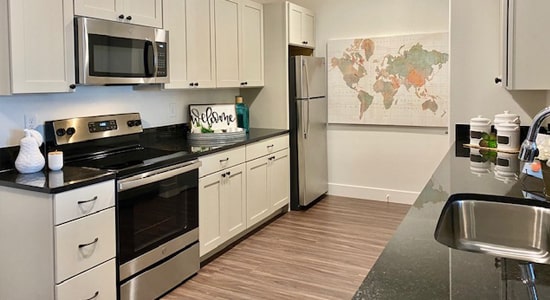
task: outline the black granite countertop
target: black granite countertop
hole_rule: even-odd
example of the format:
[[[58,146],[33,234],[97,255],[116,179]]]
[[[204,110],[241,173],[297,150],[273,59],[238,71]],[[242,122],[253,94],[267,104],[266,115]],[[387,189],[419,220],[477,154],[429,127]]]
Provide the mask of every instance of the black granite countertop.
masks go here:
[[[65,166],[62,170],[53,172],[45,170],[30,174],[21,174],[13,168],[13,162],[17,156],[18,147],[0,148],[3,159],[0,162],[0,186],[8,187],[53,194],[81,187],[87,185],[115,178],[115,173],[90,168]],[[185,126],[174,125],[147,129],[140,135],[141,145],[171,152],[166,162],[171,163],[177,163],[193,159],[202,156],[256,142],[265,139],[288,133],[287,129],[273,129],[251,128],[249,133],[241,139],[229,141],[224,143],[196,144],[187,140]],[[137,167],[136,172],[140,167],[147,168],[149,163],[154,163],[154,159]]]
[[[520,173],[521,165],[515,155],[500,154],[492,159],[505,158],[511,163],[503,169],[490,162],[477,162],[478,150],[471,150],[472,158],[468,155],[471,149],[466,149],[467,157],[462,157],[464,150],[460,145],[450,149],[389,242],[383,252],[354,296],[353,300],[366,299],[525,299],[530,299],[527,287],[520,279],[519,261],[499,258],[488,255],[453,249],[437,242],[434,237],[434,232],[443,207],[450,195],[457,193],[472,193],[505,196],[520,198],[537,198],[542,196],[543,183],[540,179]],[[537,291],[540,299],[550,299],[550,265],[534,264]]]

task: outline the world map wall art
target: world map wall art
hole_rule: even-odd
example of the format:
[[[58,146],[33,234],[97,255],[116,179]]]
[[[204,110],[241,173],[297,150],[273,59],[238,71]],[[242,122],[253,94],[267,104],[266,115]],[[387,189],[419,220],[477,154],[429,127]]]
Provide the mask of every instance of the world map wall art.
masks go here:
[[[328,41],[327,49],[328,65],[328,119],[330,123],[365,124],[444,127],[448,127],[449,92],[449,50],[448,33],[419,34],[398,36],[332,40]]]

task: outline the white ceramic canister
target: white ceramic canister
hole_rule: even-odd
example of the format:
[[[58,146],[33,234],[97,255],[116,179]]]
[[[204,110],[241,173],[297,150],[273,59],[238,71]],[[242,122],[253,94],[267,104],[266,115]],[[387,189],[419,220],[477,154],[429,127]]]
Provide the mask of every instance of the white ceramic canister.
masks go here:
[[[480,116],[475,117],[470,119],[470,144],[474,145],[478,145],[482,138],[483,133],[485,133],[489,134],[491,131],[491,120],[487,118],[485,118],[480,115]]]
[[[501,123],[496,125],[497,135],[497,149],[502,150],[518,150],[520,146],[520,125],[516,123]]]
[[[471,173],[480,176],[490,173],[491,162],[488,159],[484,158],[479,149],[470,149],[470,167]]]
[[[495,171],[497,171],[501,174],[505,174],[508,178],[519,173],[519,159],[517,154],[508,153],[502,152],[497,152],[497,156],[495,166]]]

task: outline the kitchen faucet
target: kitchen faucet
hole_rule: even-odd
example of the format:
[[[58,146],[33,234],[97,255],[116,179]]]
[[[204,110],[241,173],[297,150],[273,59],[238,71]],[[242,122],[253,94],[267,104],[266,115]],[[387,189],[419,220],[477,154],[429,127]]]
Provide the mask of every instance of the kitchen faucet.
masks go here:
[[[547,107],[542,110],[535,116],[531,125],[528,131],[526,139],[522,143],[518,157],[520,160],[528,162],[533,162],[534,158],[538,154],[536,142],[536,138],[541,125],[543,120],[550,116],[550,107]]]

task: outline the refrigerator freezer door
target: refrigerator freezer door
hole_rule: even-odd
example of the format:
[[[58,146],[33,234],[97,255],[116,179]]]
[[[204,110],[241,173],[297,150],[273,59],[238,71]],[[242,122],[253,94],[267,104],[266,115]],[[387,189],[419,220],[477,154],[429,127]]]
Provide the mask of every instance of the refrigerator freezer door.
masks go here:
[[[298,121],[298,147],[299,197],[300,205],[305,206],[309,204],[316,199],[328,191],[327,145],[327,102],[326,98],[320,98],[308,100],[296,100]],[[307,131],[307,135],[302,134]],[[304,128],[305,125],[310,128]]]
[[[324,97],[326,94],[326,67],[324,58],[304,56],[297,56],[295,59],[296,81],[296,92],[295,99],[303,99]]]

